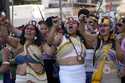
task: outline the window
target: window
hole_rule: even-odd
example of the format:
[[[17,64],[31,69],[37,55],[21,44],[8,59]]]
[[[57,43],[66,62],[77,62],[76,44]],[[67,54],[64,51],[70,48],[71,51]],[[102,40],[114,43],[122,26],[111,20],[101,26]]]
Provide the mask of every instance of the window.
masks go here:
[[[41,0],[14,0],[14,5],[18,5],[25,4],[40,4],[41,2]]]
[[[98,0],[93,0],[90,2],[94,3],[97,3]]]
[[[77,0],[77,2],[82,3],[87,3],[87,0]]]

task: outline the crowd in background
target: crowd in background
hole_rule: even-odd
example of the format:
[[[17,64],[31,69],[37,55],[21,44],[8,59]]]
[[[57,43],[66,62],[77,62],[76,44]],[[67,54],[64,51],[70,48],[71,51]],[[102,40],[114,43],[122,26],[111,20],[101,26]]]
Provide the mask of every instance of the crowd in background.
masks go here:
[[[74,19],[73,17],[69,17],[63,21],[57,16],[49,16],[46,20],[42,20],[38,22],[34,20],[29,21],[27,24],[22,25],[18,27],[14,27],[6,16],[2,12],[0,15],[0,83],[124,83],[125,79],[125,17],[120,17],[114,24],[110,16],[105,16],[100,19],[100,18],[86,9],[79,9],[78,16],[78,20]]]

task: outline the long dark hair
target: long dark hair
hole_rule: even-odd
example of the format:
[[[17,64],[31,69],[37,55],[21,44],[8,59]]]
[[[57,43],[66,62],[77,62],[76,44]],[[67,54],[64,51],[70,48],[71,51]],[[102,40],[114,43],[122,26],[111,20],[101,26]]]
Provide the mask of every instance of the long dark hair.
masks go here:
[[[32,24],[28,24],[26,25],[25,26],[20,37],[20,42],[23,46],[24,45],[26,40],[25,35],[25,31],[26,27],[30,26],[31,25],[34,27],[35,27],[36,33],[36,35],[34,35],[38,38],[34,39],[34,44],[39,46],[43,43],[41,42],[44,42],[44,38],[40,32],[37,26]]]

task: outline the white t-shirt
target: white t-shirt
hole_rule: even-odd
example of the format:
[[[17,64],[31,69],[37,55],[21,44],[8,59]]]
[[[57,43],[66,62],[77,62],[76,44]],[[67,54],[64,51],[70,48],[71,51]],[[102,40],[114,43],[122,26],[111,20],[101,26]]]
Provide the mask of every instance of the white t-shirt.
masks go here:
[[[93,70],[93,61],[94,49],[86,49],[86,53],[85,62],[85,68],[86,72],[92,72]]]

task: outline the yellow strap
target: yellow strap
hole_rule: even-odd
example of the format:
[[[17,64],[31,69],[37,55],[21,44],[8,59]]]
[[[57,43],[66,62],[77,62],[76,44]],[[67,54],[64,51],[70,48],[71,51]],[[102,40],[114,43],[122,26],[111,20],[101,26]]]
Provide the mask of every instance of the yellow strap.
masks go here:
[[[106,60],[105,59],[108,55],[109,52],[111,48],[111,45],[107,44],[109,45],[105,45],[103,48],[104,54],[103,53],[103,58],[100,63],[98,67],[93,74],[92,79],[92,83],[100,83],[102,78],[103,70]]]
[[[56,52],[58,52],[65,46],[69,44],[71,44],[71,42],[70,41],[66,41],[66,42],[58,47],[58,51]],[[79,42],[81,41],[76,39],[76,38],[72,38],[70,39],[74,42]]]
[[[27,74],[31,75],[37,79],[38,80],[39,80],[43,81],[47,79],[46,72],[43,72],[37,73],[29,66],[27,66]]]

